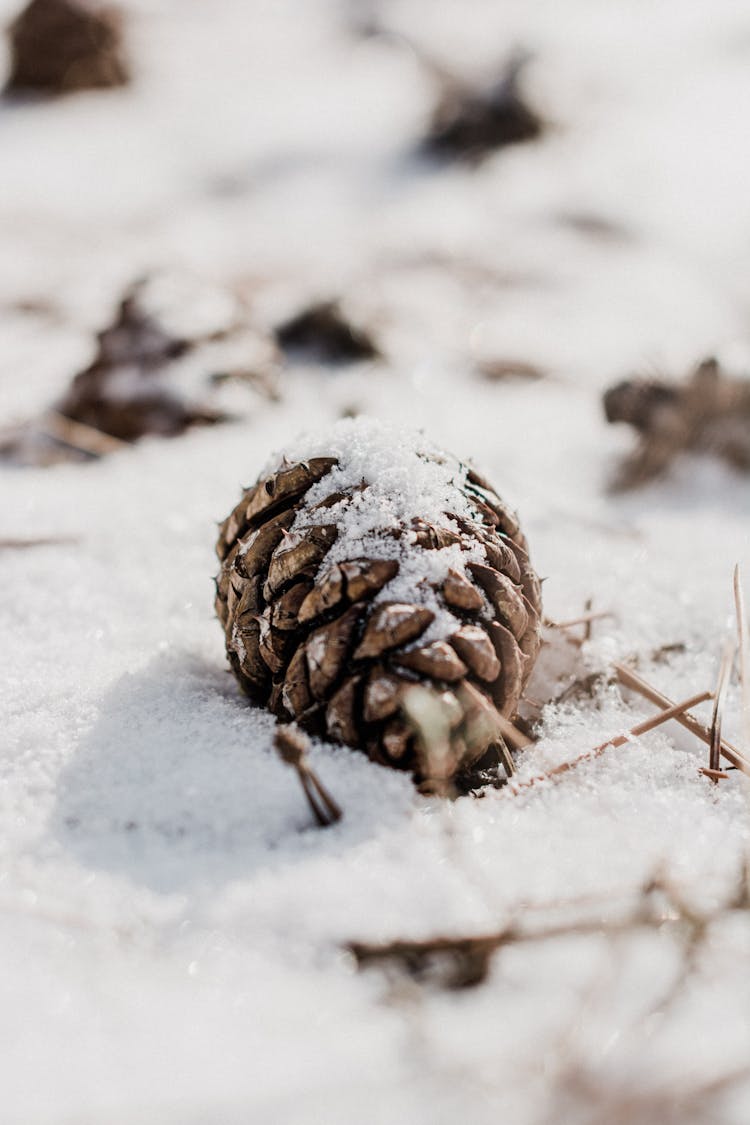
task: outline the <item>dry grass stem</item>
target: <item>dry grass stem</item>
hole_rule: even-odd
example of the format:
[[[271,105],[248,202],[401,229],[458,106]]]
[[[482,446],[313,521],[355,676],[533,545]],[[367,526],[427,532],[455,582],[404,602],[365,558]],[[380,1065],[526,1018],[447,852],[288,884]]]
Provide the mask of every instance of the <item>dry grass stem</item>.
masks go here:
[[[714,699],[710,732],[709,755],[709,769],[713,774],[720,771],[720,754],[721,730],[725,700],[734,654],[735,643],[733,639],[726,642],[722,656]]]
[[[343,814],[339,805],[320,781],[316,774],[307,763],[303,763],[298,769],[298,774],[307,799],[317,822],[320,827],[328,827],[342,819]]]
[[[586,626],[586,639],[590,638],[590,626],[592,622],[615,617],[610,611],[598,611],[596,612],[586,612],[579,617],[561,622],[546,619],[544,623],[547,628],[554,629],[563,630],[582,625]]]
[[[728,779],[729,775],[726,771],[709,767],[701,767],[699,772],[713,781]]]
[[[671,700],[649,684],[630,667],[616,662],[614,669],[619,682],[624,686],[643,696],[659,707],[666,708],[673,706]],[[750,776],[750,760],[724,738],[719,741],[720,752],[735,768]],[[678,722],[706,744],[710,746],[711,736],[709,728],[687,712],[674,716]]]

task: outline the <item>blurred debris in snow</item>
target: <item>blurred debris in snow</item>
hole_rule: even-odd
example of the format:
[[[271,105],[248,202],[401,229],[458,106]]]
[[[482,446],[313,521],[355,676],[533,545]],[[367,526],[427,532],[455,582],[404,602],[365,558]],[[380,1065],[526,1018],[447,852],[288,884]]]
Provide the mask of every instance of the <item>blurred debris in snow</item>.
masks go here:
[[[332,365],[341,365],[379,358],[380,352],[370,333],[364,328],[354,324],[346,317],[337,301],[326,301],[311,305],[278,326],[275,334],[279,345],[290,357],[308,362]]]
[[[710,454],[721,458],[734,468],[750,473],[750,379],[732,377],[723,370],[716,359],[708,358],[699,363],[690,376],[681,382],[646,379],[629,379],[608,389],[602,398],[608,423],[626,422],[636,430],[639,440],[637,449],[625,460],[613,482],[615,489],[634,488],[665,473],[680,454],[689,452]]]
[[[5,90],[7,94],[37,94],[52,96],[92,89],[122,86],[129,81],[129,68],[125,60],[122,39],[122,13],[113,6],[103,6],[88,0],[32,0],[15,19],[8,30],[11,52],[11,67]]]

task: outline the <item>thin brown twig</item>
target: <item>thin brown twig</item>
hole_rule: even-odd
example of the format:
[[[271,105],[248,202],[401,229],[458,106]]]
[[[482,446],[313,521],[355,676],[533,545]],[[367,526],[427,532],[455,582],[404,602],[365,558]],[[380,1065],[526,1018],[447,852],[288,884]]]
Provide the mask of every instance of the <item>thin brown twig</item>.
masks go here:
[[[595,621],[615,617],[610,611],[584,612],[579,617],[561,622],[554,621],[550,619],[545,619],[544,624],[547,628],[560,630],[564,630],[581,625],[587,626],[587,630],[591,623]]]
[[[728,779],[730,775],[726,771],[709,767],[700,767],[699,772],[713,781]]]
[[[614,670],[620,683],[648,699],[659,707],[666,708],[673,706],[672,701],[648,683],[631,668],[621,663],[615,663]],[[733,745],[722,737],[719,744],[721,753],[732,765],[745,774],[750,775],[750,761]],[[675,716],[678,722],[706,744],[710,745],[710,730],[693,716],[686,712]]]
[[[309,803],[320,827],[328,827],[340,820],[343,814],[341,808],[306,761],[298,767],[298,774]]]

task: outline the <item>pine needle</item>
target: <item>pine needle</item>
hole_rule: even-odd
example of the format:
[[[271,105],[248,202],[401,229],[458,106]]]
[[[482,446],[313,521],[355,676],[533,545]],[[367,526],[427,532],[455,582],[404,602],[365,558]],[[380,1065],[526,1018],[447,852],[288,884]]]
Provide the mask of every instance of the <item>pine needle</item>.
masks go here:
[[[712,692],[704,691],[680,703],[673,704],[656,715],[625,732],[607,741],[569,761],[564,762],[548,771],[521,782],[510,784],[510,790],[514,795],[539,783],[556,778],[583,763],[597,758],[608,749],[618,747],[650,731],[668,720],[675,718],[695,706],[712,698]]]
[[[553,629],[564,630],[581,625],[587,626],[587,632],[591,632],[588,628],[592,622],[615,617],[612,613],[607,611],[586,612],[575,618],[561,622],[558,622],[548,619],[544,623],[547,628]]]
[[[741,727],[743,747],[750,754],[750,643],[739,564],[734,569],[733,580],[734,598],[737,624],[739,673],[741,698]]]
[[[737,893],[714,914],[704,915],[696,912],[680,895],[677,888],[659,878],[645,884],[632,908],[609,917],[603,916],[604,902],[594,915],[537,924],[528,922],[528,904],[524,903],[518,915],[497,931],[469,936],[439,936],[426,939],[399,939],[382,943],[351,941],[347,947],[361,969],[379,967],[400,969],[422,983],[457,989],[478,985],[486,979],[492,955],[505,947],[551,941],[562,937],[594,935],[613,937],[620,934],[672,926],[681,931],[686,977],[692,968],[696,949],[705,941],[709,923],[724,910],[739,909]]]
[[[672,701],[647,682],[632,669],[620,663],[615,663],[614,669],[620,683],[648,699],[657,706],[667,708],[673,706]],[[719,742],[720,752],[729,762],[742,772],[750,776],[750,759],[726,739],[721,738]],[[711,731],[697,719],[688,713],[682,713],[675,716],[675,720],[710,747],[711,741]]]
[[[734,655],[735,643],[733,638],[726,641],[722,655],[715,694],[710,731],[709,754],[709,770],[713,773],[719,772],[720,766],[721,732],[723,712],[732,664]]]

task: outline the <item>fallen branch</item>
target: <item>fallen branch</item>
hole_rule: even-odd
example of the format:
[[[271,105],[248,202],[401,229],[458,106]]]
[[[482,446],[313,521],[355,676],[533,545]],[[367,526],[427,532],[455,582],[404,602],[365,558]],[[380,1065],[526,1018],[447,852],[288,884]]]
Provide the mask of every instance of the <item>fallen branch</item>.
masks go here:
[[[614,614],[607,611],[594,611],[584,613],[578,617],[561,622],[557,622],[547,618],[544,622],[545,627],[552,629],[564,630],[578,626],[583,625],[587,627],[587,633],[590,633],[589,626],[595,621],[611,618],[614,618]]]

